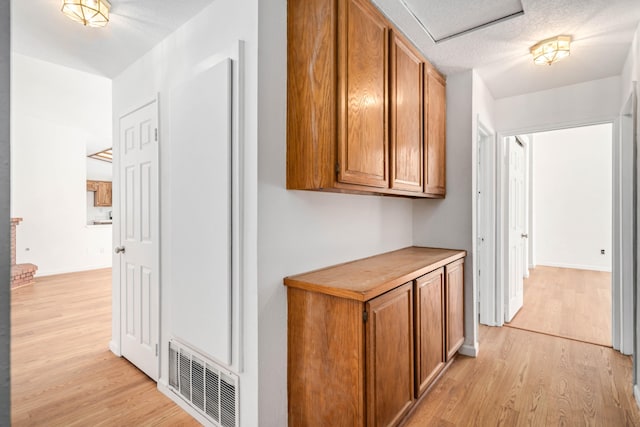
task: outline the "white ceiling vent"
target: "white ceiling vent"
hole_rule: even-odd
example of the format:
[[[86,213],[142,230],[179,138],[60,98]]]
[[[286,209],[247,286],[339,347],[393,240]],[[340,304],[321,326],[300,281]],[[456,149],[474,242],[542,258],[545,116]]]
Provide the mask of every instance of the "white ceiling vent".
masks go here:
[[[446,1],[438,0],[399,0],[415,18],[435,43],[437,43],[523,15],[524,11],[520,0],[450,0]]]
[[[239,427],[238,386],[238,376],[200,355],[193,350],[172,340],[169,344],[169,388],[215,425],[219,427]]]

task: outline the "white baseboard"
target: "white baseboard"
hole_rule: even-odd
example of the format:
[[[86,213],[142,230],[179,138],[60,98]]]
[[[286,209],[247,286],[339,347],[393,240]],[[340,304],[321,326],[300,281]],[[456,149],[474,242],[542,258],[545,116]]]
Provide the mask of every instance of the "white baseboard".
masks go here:
[[[543,266],[554,267],[574,269],[587,270],[598,271],[611,272],[611,268],[607,267],[587,265],[571,264],[562,263],[546,262],[538,262],[536,266]]]
[[[112,263],[106,264],[94,265],[78,267],[70,269],[54,270],[46,270],[42,271],[38,270],[35,277],[42,277],[70,273],[86,271],[101,269],[108,268],[112,268]]]
[[[109,343],[109,348],[111,352],[115,355],[119,357],[121,357],[121,353],[119,347],[116,343],[115,341],[111,340]]]
[[[472,345],[465,344],[459,349],[459,353],[466,356],[476,358],[479,352],[479,344],[480,343],[476,342]]]
[[[637,384],[635,384],[633,388],[633,392],[637,406],[640,407],[640,386]]]
[[[213,423],[199,413],[188,403],[176,394],[168,387],[168,383],[164,380],[160,379],[157,384],[157,389],[183,409],[186,412],[203,425],[211,427],[216,427]]]

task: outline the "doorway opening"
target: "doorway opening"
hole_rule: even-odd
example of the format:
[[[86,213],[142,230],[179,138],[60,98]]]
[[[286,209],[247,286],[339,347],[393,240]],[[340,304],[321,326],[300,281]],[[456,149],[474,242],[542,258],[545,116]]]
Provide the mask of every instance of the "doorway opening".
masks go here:
[[[631,348],[624,347],[620,325],[624,323],[624,300],[615,300],[625,287],[620,281],[616,282],[617,266],[621,251],[616,253],[617,242],[624,239],[615,217],[622,211],[620,181],[616,175],[625,168],[619,154],[618,123],[602,122],[595,124],[575,124],[571,127],[538,131],[532,134],[493,137],[479,128],[478,140],[477,217],[478,282],[480,309],[480,323],[492,326],[509,326],[609,346],[629,355]],[[483,232],[496,240],[493,247],[483,246]],[[496,194],[488,193],[483,182],[489,182]],[[520,280],[520,288],[514,287],[516,277]],[[482,261],[493,256],[496,263]],[[522,302],[518,301],[518,291]]]
[[[511,327],[612,347],[611,321],[612,211],[612,175],[613,125],[607,123],[537,133],[506,138],[507,158],[507,233],[508,249],[507,258],[508,284],[505,288],[505,325]]]

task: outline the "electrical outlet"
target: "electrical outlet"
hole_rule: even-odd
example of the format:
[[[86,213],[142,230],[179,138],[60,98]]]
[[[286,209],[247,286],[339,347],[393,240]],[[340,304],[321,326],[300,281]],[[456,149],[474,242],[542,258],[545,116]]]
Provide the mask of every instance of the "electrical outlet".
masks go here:
[[[602,254],[600,255],[605,255],[605,249],[601,249],[600,253]]]

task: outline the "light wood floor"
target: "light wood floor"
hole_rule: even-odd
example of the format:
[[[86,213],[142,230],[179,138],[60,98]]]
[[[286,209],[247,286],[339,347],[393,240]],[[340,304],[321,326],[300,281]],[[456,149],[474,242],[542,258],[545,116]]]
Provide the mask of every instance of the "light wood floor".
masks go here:
[[[12,291],[12,414],[14,426],[96,426],[100,425],[139,426],[189,426],[198,424],[157,390],[154,383],[125,360],[112,355],[106,346],[110,338],[110,270],[101,270],[40,279],[35,285]],[[475,359],[459,356],[421,404],[406,425],[414,427],[435,426],[532,426],[563,425],[640,426],[640,414],[633,399],[631,385],[631,359],[608,348],[516,329],[480,327],[480,356]]]
[[[611,273],[604,272],[539,266],[530,271],[530,277],[524,282],[524,306],[507,326],[569,338],[607,346],[612,346],[611,329]]]
[[[11,347],[12,426],[190,426],[199,424],[155,388],[156,384],[124,359],[114,356],[108,349],[111,332],[111,269],[54,276],[37,279],[35,285],[12,290],[12,338]]]
[[[480,352],[476,359],[459,356],[419,406],[406,426],[416,427],[433,426],[604,426],[608,427],[640,426],[640,413],[632,395],[632,369],[631,358],[604,347],[512,328],[496,328],[480,326]]]

